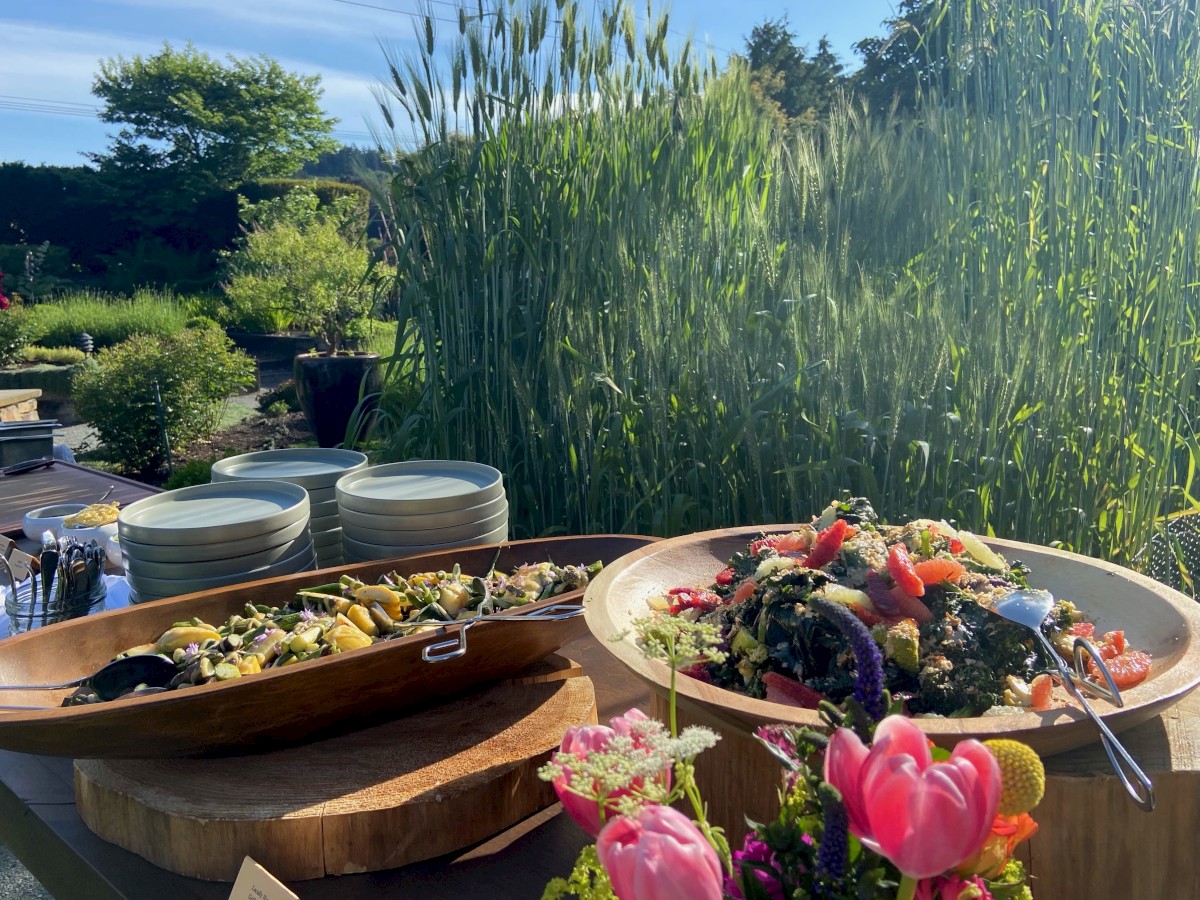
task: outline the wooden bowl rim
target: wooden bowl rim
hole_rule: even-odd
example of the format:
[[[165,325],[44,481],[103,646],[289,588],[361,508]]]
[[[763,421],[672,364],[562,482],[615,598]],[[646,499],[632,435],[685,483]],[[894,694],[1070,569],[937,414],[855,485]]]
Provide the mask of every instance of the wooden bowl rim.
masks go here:
[[[321,667],[330,674],[366,658],[384,653],[417,652],[427,644],[445,640],[458,632],[449,630],[454,623],[372,645],[355,651],[312,660],[303,665],[267,669],[251,677],[211,683],[182,691],[173,691],[104,703],[36,710],[0,710],[0,729],[15,723],[52,723],[66,719],[81,722],[107,715],[118,703],[122,709],[140,708],[144,710],[169,708],[220,692],[255,690],[257,686],[300,672],[310,673]],[[185,613],[188,608],[221,594],[240,592],[252,587],[270,587],[288,583],[320,584],[319,576],[335,577],[368,566],[396,563],[449,553],[498,549],[494,544],[472,546],[363,563],[352,563],[324,569],[283,575],[255,582],[191,593],[149,603],[132,605],[48,626],[13,636],[0,643],[0,659],[29,642],[44,642],[52,646],[61,646],[75,630],[103,628],[113,617],[138,613],[145,615],[148,609],[162,612],[164,620],[182,621],[189,618]],[[564,546],[602,540],[623,541],[642,540],[649,543],[661,540],[652,536],[617,534],[559,536],[504,542],[504,549],[560,543]],[[580,600],[584,591],[577,589],[551,598],[500,611],[499,615],[522,616],[551,605],[568,604]],[[475,628],[496,628],[496,623],[480,622]],[[65,672],[64,680],[77,676]],[[0,693],[0,704],[6,702]]]
[[[1167,586],[1124,567],[1068,551],[991,537],[984,541],[1011,559],[1019,558],[1022,547],[1072,563],[1091,566],[1140,586],[1174,609],[1185,620],[1186,644],[1176,660],[1141,684],[1122,693],[1125,705],[1120,709],[1095,698],[1088,698],[1102,718],[1135,714],[1145,707],[1165,708],[1178,702],[1200,683],[1200,604]],[[585,620],[594,637],[628,668],[658,692],[668,691],[671,671],[665,663],[647,658],[636,648],[627,623],[617,623],[607,602],[612,583],[633,567],[653,556],[667,554],[681,547],[723,540],[751,540],[763,534],[787,533],[799,527],[797,523],[717,529],[666,539],[638,549],[610,564],[585,588]],[[684,676],[675,680],[679,698],[696,703],[715,716],[749,722],[822,726],[816,711],[755,699]],[[955,738],[975,736],[1002,736],[1087,722],[1085,713],[1074,706],[1034,712],[965,718],[913,718],[927,734]],[[688,584],[688,576],[681,576],[680,586]]]

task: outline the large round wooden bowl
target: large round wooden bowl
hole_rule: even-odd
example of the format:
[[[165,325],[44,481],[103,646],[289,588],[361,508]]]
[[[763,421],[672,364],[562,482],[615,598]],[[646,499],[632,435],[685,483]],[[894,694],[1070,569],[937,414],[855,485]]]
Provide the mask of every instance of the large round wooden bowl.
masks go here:
[[[422,660],[425,647],[457,638],[457,627],[432,628],[357,650],[219,683],[99,704],[39,710],[0,711],[0,749],[83,758],[118,758],[199,756],[273,749],[361,727],[503,679],[527,668],[586,631],[579,618],[524,624],[482,622],[471,629],[466,654],[433,663]],[[563,565],[610,562],[655,538],[620,535],[598,535],[539,539],[464,548],[301,573],[138,605],[39,629],[0,642],[0,686],[57,683],[89,675],[122,650],[154,640],[174,623],[196,617],[217,625],[249,603],[284,606],[299,589],[333,581],[347,573],[371,584],[386,572],[413,573],[451,569],[457,562],[465,573],[485,574],[494,559],[498,571],[547,560]],[[0,691],[0,705],[43,705],[54,707],[69,691]],[[581,590],[503,611],[504,616],[523,616],[552,604],[578,602]]]
[[[1120,710],[1098,699],[1091,702],[1115,733],[1139,724],[1177,702],[1200,683],[1200,611],[1196,602],[1167,587],[1127,569],[1076,554],[1010,541],[989,539],[988,544],[1011,561],[1018,560],[1031,567],[1030,585],[1050,590],[1058,598],[1072,600],[1100,632],[1122,628],[1132,646],[1152,654],[1151,676],[1141,684],[1123,692],[1124,707]],[[649,614],[646,600],[679,586],[707,587],[732,554],[763,533],[793,531],[795,524],[725,529],[684,536],[641,547],[607,567],[585,591],[586,622],[594,635],[657,694],[659,706],[669,690],[669,669],[665,664],[645,657],[635,645],[630,625]],[[957,719],[918,719],[918,724],[937,744],[948,747],[965,738],[1008,737],[1026,742],[1044,757],[1099,740],[1097,730],[1082,711],[1072,706],[1041,712]],[[817,712],[754,699],[683,676],[677,678],[677,702],[690,718],[747,733],[760,725],[778,722],[819,726]]]

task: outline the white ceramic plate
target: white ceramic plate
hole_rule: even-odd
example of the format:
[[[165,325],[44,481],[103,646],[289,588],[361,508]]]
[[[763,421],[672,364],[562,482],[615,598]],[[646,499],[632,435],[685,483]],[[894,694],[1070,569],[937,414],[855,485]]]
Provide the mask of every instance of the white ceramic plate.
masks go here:
[[[335,487],[331,484],[329,487],[314,489],[316,488],[308,488],[310,503],[314,505],[328,503],[332,503],[336,506],[337,497]]]
[[[346,557],[354,557],[360,560],[375,560],[395,557],[410,556],[460,547],[503,542],[507,539],[508,530],[507,523],[489,533],[441,544],[432,544],[407,546],[383,545],[358,541],[348,536],[343,532],[343,550]]]
[[[415,515],[373,514],[346,508],[340,509],[340,518],[343,526],[350,526],[362,533],[373,530],[429,530],[453,527],[481,521],[509,508],[506,496],[503,490],[499,495],[480,505],[445,512]]]
[[[464,540],[491,533],[508,524],[508,511],[506,507],[484,520],[446,528],[413,530],[403,527],[407,520],[400,518],[394,519],[397,529],[370,529],[360,528],[347,523],[343,525],[343,533],[358,541],[389,546],[439,545]]]
[[[368,458],[360,452],[333,448],[289,448],[249,453],[218,461],[212,468],[212,481],[258,479],[284,481],[299,485],[311,490],[328,489],[329,497],[310,497],[313,502],[333,498],[333,487],[340,477],[366,467]]]
[[[345,561],[340,547],[336,548],[327,548],[317,552],[317,560],[316,564],[319,569],[331,568],[344,565]]]
[[[334,485],[331,482],[330,486],[318,488],[306,488],[309,494],[310,503],[314,504],[319,503],[324,503],[336,501],[336,494]],[[240,479],[225,477],[218,477],[214,476],[211,483],[229,483],[239,481]],[[271,480],[284,481],[290,483],[294,483],[287,479],[280,478]]]
[[[314,548],[318,549],[331,546],[341,547],[342,532],[341,528],[328,531],[320,532],[312,535],[312,539]]]
[[[121,510],[118,520],[122,537],[142,543],[175,546],[242,539],[278,530],[299,520],[308,520],[310,505],[305,488],[285,482],[241,480],[192,486],[146,497]]]
[[[285,574],[290,574],[312,568],[315,563],[315,556],[310,544],[304,546],[300,552],[269,565],[244,572],[204,578],[159,578],[139,574],[135,567],[132,571],[127,565],[126,577],[133,589],[143,596],[152,595],[158,597],[172,596],[250,582]],[[126,560],[132,565],[133,560]]]
[[[450,511],[485,503],[504,493],[503,478],[498,470],[483,464],[461,461],[418,460],[369,467],[342,477],[337,484],[338,507],[373,514],[425,514]]]
[[[174,563],[182,560],[205,561],[242,556],[270,548],[289,544],[308,529],[308,520],[300,520],[277,530],[249,538],[209,543],[197,543],[185,546],[146,544],[135,541],[119,530],[121,548],[124,554],[144,561]]]
[[[337,499],[310,504],[310,518],[325,518],[339,515],[339,505]]]
[[[339,515],[331,515],[314,518],[310,518],[309,523],[309,529],[312,534],[322,533],[341,528],[341,523]]]
[[[127,571],[131,570],[140,576],[167,579],[203,579],[234,575],[256,570],[290,558],[314,545],[308,535],[302,532],[300,536],[285,544],[241,556],[205,561],[186,560],[167,562],[158,562],[126,557],[122,565]]]
[[[68,516],[76,514],[86,508],[86,504],[76,503],[52,505],[31,510],[25,514],[23,521],[23,532],[27,538],[41,544],[42,534],[48,530],[58,537],[63,520]]]

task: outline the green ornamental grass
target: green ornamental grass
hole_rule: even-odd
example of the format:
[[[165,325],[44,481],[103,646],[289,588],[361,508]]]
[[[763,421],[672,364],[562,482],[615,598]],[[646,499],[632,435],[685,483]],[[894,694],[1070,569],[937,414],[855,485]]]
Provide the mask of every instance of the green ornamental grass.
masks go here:
[[[177,334],[184,329],[198,307],[197,299],[180,296],[168,291],[140,289],[130,297],[114,296],[88,291],[64,293],[28,307],[41,332],[38,343],[46,347],[74,347],[81,332],[91,335],[96,348],[113,346],[136,334],[148,334],[163,337]]]
[[[1166,513],[1196,508],[1197,300],[1200,207],[1195,126],[1200,122],[1200,27],[1184,3],[1006,1],[946,3],[940,20],[950,84],[906,119],[845,99],[821,126],[777,135],[750,97],[746,72],[734,61],[724,70],[671,38],[665,16],[641,25],[623,1],[594,18],[588,5],[511,0],[481,19],[465,8],[456,28],[427,17],[418,31],[433,36],[413,58],[392,59],[388,114],[396,127],[411,125],[427,149],[407,158],[383,199],[393,209],[401,328],[378,426],[388,456],[474,459],[506,472],[514,537],[557,532],[638,532],[668,535],[725,525],[805,520],[843,490],[869,496],[886,517],[947,517],[977,531],[1060,546],[1134,564]]]

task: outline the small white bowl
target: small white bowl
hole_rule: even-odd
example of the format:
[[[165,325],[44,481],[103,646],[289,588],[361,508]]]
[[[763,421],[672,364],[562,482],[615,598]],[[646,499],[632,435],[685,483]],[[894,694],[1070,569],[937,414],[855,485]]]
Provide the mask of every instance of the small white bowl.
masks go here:
[[[103,525],[71,527],[60,526],[57,533],[61,537],[70,537],[83,544],[93,540],[100,546],[106,546],[110,538],[118,533],[118,523],[114,521]]]
[[[123,569],[123,564],[118,534],[111,535],[105,545],[106,556],[109,562],[112,566]]]
[[[23,530],[26,537],[40,544],[44,532],[48,530],[52,532],[56,538],[60,535],[62,523],[66,517],[77,514],[86,508],[86,504],[76,503],[67,503],[48,506],[35,509],[25,514],[23,521]]]

